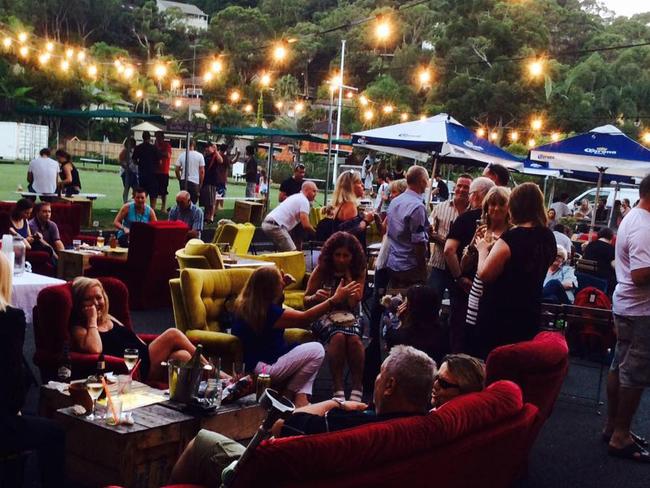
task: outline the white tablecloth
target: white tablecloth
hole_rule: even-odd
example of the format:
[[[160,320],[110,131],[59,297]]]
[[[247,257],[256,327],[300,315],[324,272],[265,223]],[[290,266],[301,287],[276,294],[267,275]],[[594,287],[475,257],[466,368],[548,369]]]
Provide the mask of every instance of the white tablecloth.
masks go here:
[[[23,310],[25,314],[27,323],[31,323],[33,309],[36,304],[38,293],[43,289],[49,286],[65,283],[64,280],[53,278],[35,273],[28,273],[26,272],[21,275],[13,277],[12,305]]]

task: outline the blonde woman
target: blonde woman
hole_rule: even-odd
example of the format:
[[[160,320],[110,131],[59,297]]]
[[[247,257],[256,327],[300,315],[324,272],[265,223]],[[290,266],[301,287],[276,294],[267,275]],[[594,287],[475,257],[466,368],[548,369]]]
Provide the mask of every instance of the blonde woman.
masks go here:
[[[360,293],[360,286],[355,280],[345,285],[341,282],[332,295],[305,312],[282,307],[284,284],[284,278],[277,267],[260,267],[252,274],[236,300],[234,310],[233,334],[241,340],[244,353],[244,361],[247,372],[257,374],[264,372],[270,375],[272,384],[276,387],[281,386],[298,407],[308,405],[308,397],[312,392],[313,383],[324,358],[324,349],[320,343],[312,342],[299,345],[292,349],[284,340],[283,334],[285,328],[309,328],[312,321],[330,311],[350,298]]]
[[[189,360],[196,348],[180,330],[173,328],[167,329],[147,346],[133,331],[122,324],[109,313],[109,300],[103,286],[99,280],[83,277],[77,277],[72,284],[73,306],[72,328],[71,333],[73,350],[91,354],[101,354],[122,357],[126,347],[138,349],[141,362],[140,373],[143,379],[165,380],[168,370],[160,364],[172,358],[185,362]]]
[[[12,274],[10,264],[4,254],[0,252],[0,384],[2,388],[0,395],[0,452],[10,455],[32,450],[37,452],[41,486],[47,488],[64,486],[65,448],[65,432],[54,422],[46,419],[20,414],[26,394],[23,372],[23,359],[22,355],[26,324],[24,311],[11,306]]]
[[[350,170],[341,173],[337,180],[330,208],[330,214],[334,220],[334,226],[335,230],[348,232],[354,235],[359,241],[364,249],[366,248],[366,229],[372,222],[374,218],[374,213],[372,210],[368,211],[359,211],[359,198],[364,197],[364,184],[358,172]]]

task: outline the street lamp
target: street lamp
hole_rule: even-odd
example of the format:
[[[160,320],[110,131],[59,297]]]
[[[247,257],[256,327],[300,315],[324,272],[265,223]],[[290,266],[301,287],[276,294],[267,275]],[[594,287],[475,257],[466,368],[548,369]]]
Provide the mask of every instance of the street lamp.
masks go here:
[[[263,118],[263,97],[264,89],[269,87],[271,83],[271,76],[268,72],[264,72],[260,75],[259,80],[260,92],[258,101],[257,114],[257,126],[260,127],[262,126]]]

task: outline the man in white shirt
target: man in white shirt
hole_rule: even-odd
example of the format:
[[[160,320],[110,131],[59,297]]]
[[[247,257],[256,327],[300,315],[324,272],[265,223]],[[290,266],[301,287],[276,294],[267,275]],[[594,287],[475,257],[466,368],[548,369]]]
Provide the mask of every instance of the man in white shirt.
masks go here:
[[[37,193],[44,194],[48,193],[52,194],[57,192],[57,180],[59,172],[59,164],[48,156],[51,154],[49,148],[45,148],[40,151],[40,156],[30,161],[28,168],[27,177],[30,191]]]
[[[643,440],[631,432],[630,427],[645,387],[650,386],[650,238],[650,174],[642,180],[639,188],[640,202],[623,220],[618,230],[615,257],[616,276],[618,282],[613,297],[613,310],[617,336],[617,341],[613,360],[608,378],[608,418],[602,435],[604,440],[609,440],[609,455],[633,460],[639,462],[650,463],[650,452],[645,448]]]
[[[296,245],[291,237],[290,232],[295,227],[300,224],[304,230],[312,234],[316,232],[309,222],[310,209],[310,205],[315,199],[317,192],[316,184],[310,181],[305,181],[302,186],[301,192],[287,197],[282,203],[266,216],[262,224],[262,229],[275,245],[278,251],[292,251],[297,249]]]
[[[549,209],[555,210],[556,215],[556,219],[559,220],[564,217],[572,215],[572,212],[567,203],[570,197],[567,193],[562,193],[557,201],[550,205]]]
[[[180,190],[184,190],[188,191],[191,197],[191,201],[196,204],[198,201],[201,185],[202,186],[205,174],[205,160],[203,154],[195,150],[195,141],[191,141],[190,144],[189,156],[186,163],[186,152],[181,153],[175,165],[175,172],[176,176],[179,181]],[[187,185],[185,188],[185,183],[186,173],[187,175]]]

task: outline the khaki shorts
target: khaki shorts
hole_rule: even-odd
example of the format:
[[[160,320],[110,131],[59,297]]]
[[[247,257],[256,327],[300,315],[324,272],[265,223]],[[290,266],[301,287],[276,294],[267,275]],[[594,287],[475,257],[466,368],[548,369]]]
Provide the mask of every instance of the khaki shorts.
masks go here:
[[[221,473],[231,462],[240,458],[246,448],[230,438],[214,432],[205,430],[201,430],[194,439],[194,444],[188,454],[188,463],[194,470],[201,482],[210,487],[217,487],[221,486]]]
[[[650,386],[650,317],[644,316],[622,316],[614,314],[614,319],[617,335],[617,341],[611,371],[618,371],[621,386],[629,388],[644,388]]]

